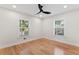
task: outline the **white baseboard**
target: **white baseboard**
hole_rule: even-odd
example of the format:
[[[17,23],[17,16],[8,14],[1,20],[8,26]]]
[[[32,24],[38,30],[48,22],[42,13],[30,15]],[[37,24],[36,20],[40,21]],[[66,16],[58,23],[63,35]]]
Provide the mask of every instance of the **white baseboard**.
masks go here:
[[[31,38],[33,39],[28,39],[16,42],[16,43],[4,45],[3,47],[0,47],[0,49],[13,46],[16,45],[24,43],[31,41],[41,39],[39,38]],[[68,42],[56,39],[57,38],[53,38],[45,37],[47,39],[56,41],[60,42],[71,45],[79,47],[79,45],[74,43],[73,45],[71,42]],[[43,38],[42,36],[41,38]]]
[[[1,49],[9,47],[20,44],[25,43],[31,41],[41,39],[39,38],[34,38],[30,39],[27,39],[20,41],[10,44],[5,45],[1,47],[0,48]]]
[[[68,42],[56,39],[57,38],[52,38],[52,39],[48,37],[45,38],[56,41],[67,44],[74,46],[79,47],[79,44],[75,43]]]

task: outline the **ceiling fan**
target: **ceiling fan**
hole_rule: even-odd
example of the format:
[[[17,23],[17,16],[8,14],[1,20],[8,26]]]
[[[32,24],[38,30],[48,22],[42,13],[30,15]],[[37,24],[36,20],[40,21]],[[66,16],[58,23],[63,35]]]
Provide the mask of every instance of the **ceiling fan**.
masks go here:
[[[50,14],[52,13],[48,11],[44,11],[42,8],[44,7],[40,4],[38,4],[38,7],[40,11],[36,14],[42,13],[41,12],[45,14]]]

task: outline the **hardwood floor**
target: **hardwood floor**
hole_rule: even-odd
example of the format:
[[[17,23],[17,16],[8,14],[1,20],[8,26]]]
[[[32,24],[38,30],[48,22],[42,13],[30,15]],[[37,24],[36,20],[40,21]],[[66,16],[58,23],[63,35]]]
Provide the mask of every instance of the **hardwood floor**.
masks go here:
[[[7,48],[1,49],[0,50],[0,55],[79,55],[79,47],[74,46],[62,43],[55,41],[43,38],[37,40],[35,40],[25,43],[13,46]]]

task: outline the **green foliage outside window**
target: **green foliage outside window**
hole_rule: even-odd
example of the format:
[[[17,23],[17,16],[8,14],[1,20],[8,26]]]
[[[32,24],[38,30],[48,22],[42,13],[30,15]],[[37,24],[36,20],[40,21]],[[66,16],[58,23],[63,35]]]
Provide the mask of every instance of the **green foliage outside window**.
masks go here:
[[[20,31],[20,32],[26,34],[24,35],[28,34],[28,29],[29,31],[28,27],[29,25],[27,20],[20,20],[20,25],[19,23]]]

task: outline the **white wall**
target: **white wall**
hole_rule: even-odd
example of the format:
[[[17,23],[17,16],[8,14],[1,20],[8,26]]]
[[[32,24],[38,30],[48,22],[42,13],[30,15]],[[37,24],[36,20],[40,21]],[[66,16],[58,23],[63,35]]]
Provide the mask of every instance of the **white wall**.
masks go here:
[[[43,28],[44,28],[43,32],[45,35],[45,37],[47,37],[51,39],[57,40],[63,42],[74,45],[79,46],[79,10],[75,11],[74,11],[67,13],[66,13],[59,15],[53,17],[47,18],[44,19],[44,24]],[[64,29],[65,33],[63,38],[63,36],[55,36],[54,33],[54,28],[53,24],[54,26],[54,21],[56,20],[60,20],[63,19],[64,21],[64,26],[65,24]]]
[[[27,40],[31,39],[30,40],[34,39],[42,37],[41,36],[41,20],[38,18],[33,17],[22,14],[20,14],[20,13],[8,10],[9,9],[0,8],[0,48],[6,47],[14,44],[19,43],[25,40],[21,39],[19,39],[19,28],[18,30],[19,26],[19,21],[20,19],[24,19],[28,20],[30,24],[29,25],[30,30],[29,31],[29,35],[26,40]]]
[[[79,11],[74,11],[69,13],[61,14],[63,15],[59,15],[52,17],[54,16],[47,18],[43,19],[35,18],[37,17],[32,17],[27,15],[12,11],[8,10],[9,9],[0,8],[0,48],[7,47],[7,46],[11,46],[11,45],[23,42],[26,42],[28,40],[31,40],[43,37],[46,37],[50,39],[56,40],[70,44],[76,45],[79,46],[79,35],[78,37],[79,33],[78,33],[79,31],[79,26],[78,28],[79,24]],[[29,29],[30,27],[29,32],[29,37],[28,35],[27,40],[20,39],[19,38],[19,29],[18,31],[19,24],[18,24],[20,19],[25,19],[29,21]],[[55,18],[57,21],[57,19],[61,20],[59,19],[64,19],[65,25],[65,33],[64,38],[60,37],[56,37],[54,34],[54,28],[53,24],[54,26],[54,22]]]

